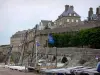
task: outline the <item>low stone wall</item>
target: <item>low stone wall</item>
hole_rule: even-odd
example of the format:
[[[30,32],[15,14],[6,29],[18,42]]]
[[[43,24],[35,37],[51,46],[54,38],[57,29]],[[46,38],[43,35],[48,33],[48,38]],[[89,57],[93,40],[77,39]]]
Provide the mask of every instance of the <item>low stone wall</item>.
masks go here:
[[[81,54],[92,55],[95,56],[93,55],[98,55],[99,57],[100,53],[100,49],[96,49],[86,48],[80,48],[72,47],[69,47],[65,48],[57,48],[57,54],[60,55],[68,55],[72,54],[70,55],[77,54]],[[53,48],[42,48],[38,49],[38,53],[42,53],[53,54],[53,55],[56,54],[56,48],[55,47]]]
[[[62,56],[63,58],[63,55],[67,55],[65,56],[71,59],[70,61],[69,59],[69,65],[68,63],[67,67],[70,66],[77,66],[81,65],[85,66],[96,67],[96,65],[98,61],[96,60],[96,56],[100,57],[100,49],[96,49],[86,48],[79,48],[73,47],[69,47],[67,48],[57,48],[57,57]],[[40,48],[42,49],[38,49],[38,53],[41,54],[45,54],[52,55],[50,56],[56,55],[56,48],[42,48],[44,49]]]

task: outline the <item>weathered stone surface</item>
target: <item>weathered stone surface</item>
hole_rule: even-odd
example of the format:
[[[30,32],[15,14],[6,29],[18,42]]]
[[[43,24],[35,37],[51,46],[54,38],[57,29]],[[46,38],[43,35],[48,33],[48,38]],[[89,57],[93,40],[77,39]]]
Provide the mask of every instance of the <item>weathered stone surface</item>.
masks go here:
[[[76,66],[82,65],[85,66],[96,67],[97,62],[96,57],[96,56],[100,57],[100,49],[96,49],[86,48],[81,48],[69,47],[67,48],[57,48],[57,57],[59,60],[65,55],[66,55],[66,56],[69,60],[67,67]],[[44,54],[48,54],[49,55],[49,59],[52,59],[53,56],[56,55],[56,49],[54,48],[47,48],[43,49],[39,49],[38,52],[38,53],[44,55]],[[80,64],[79,61],[81,60],[85,60],[86,62],[84,64]],[[60,62],[62,61],[58,61]]]

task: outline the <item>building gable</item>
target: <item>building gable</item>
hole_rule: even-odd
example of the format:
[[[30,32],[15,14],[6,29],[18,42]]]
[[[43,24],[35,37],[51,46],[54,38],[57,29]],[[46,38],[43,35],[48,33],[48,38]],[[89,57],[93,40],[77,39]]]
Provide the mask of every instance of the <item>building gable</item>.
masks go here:
[[[65,10],[59,17],[65,17],[66,16],[67,17],[67,16],[81,17],[74,11],[74,7],[73,6],[70,6],[68,9],[68,10]],[[65,9],[66,9],[66,8]]]

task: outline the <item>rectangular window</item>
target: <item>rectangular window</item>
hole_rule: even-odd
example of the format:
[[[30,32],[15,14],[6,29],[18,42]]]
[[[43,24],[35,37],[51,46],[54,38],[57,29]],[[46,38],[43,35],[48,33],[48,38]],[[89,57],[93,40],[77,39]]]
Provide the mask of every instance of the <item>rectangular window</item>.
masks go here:
[[[74,19],[72,19],[72,22],[74,22]]]
[[[62,22],[60,22],[60,25],[62,25]]]
[[[75,21],[78,22],[78,20]]]
[[[67,22],[69,22],[69,19],[67,19]]]

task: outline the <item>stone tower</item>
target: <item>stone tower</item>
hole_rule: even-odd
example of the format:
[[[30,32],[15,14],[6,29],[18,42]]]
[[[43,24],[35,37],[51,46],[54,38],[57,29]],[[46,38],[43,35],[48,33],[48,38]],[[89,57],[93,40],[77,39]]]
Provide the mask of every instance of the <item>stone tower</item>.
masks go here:
[[[93,13],[93,8],[90,8],[88,12],[88,21],[100,21],[100,6],[96,8],[96,14]]]
[[[90,21],[93,14],[93,8],[90,8],[88,12],[88,20]]]
[[[65,5],[65,10],[66,12],[69,8],[69,5]]]
[[[100,13],[100,6],[96,8],[96,15],[98,15],[99,17]]]
[[[96,10],[96,14],[99,15],[99,8],[97,6]]]

